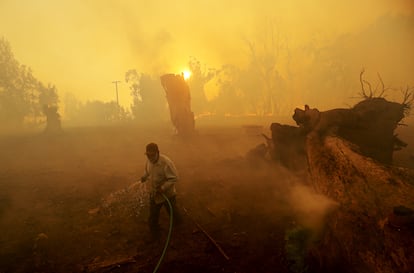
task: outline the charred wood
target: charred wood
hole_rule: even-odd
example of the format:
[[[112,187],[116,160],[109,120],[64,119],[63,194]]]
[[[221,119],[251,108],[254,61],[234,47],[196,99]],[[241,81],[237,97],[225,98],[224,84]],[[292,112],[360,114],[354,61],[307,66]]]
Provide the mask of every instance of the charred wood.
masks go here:
[[[323,235],[318,243],[313,246],[309,252],[315,267],[321,270],[338,270],[338,268],[347,268],[344,272],[414,272],[414,216],[412,212],[414,207],[414,172],[401,168],[386,166],[360,154],[355,150],[355,146],[340,138],[328,136],[323,140],[312,138],[307,139],[306,148],[309,167],[310,180],[316,192],[324,194],[338,203],[338,208],[328,215]]]

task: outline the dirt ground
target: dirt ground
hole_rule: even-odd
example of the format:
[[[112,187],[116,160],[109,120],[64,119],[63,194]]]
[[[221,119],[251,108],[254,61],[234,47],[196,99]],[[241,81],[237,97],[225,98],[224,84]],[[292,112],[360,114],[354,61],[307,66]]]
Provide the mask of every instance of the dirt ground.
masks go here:
[[[149,235],[147,226],[148,208],[148,198],[145,184],[134,189],[127,187],[141,177],[145,162],[144,150],[147,143],[157,142],[162,153],[168,155],[176,164],[180,177],[177,187],[177,203],[184,222],[173,229],[170,243],[158,272],[292,272],[292,262],[286,254],[286,231],[294,227],[300,221],[298,217],[306,212],[311,213],[306,203],[314,196],[303,188],[307,174],[289,172],[276,164],[249,161],[245,156],[248,151],[264,141],[262,136],[249,132],[238,126],[215,127],[207,126],[198,129],[198,135],[191,139],[184,140],[177,137],[168,129],[123,127],[65,129],[62,135],[52,137],[40,134],[1,136],[0,144],[0,273],[25,272],[153,272],[162,254],[169,227],[169,220],[166,211],[161,212],[162,241],[154,244],[145,243]],[[413,144],[396,154],[395,161],[401,166],[414,168]],[[412,128],[406,127],[400,133],[401,138],[408,142],[414,135]],[[262,132],[271,135],[265,126]]]

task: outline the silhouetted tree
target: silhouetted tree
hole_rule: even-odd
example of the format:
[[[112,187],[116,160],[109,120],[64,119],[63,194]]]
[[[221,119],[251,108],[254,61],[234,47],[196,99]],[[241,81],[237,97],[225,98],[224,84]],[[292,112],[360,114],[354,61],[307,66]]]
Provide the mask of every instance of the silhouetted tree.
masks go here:
[[[26,84],[24,75],[26,75],[31,72],[25,67],[20,65],[14,57],[9,43],[2,37],[0,40],[0,122],[3,127],[22,126],[25,116],[30,113],[30,101],[26,93],[24,88]]]
[[[201,63],[195,57],[191,57],[188,64],[191,72],[191,77],[187,80],[190,88],[191,94],[191,105],[196,115],[204,112],[208,112],[208,103],[205,92],[205,84],[213,78],[216,74],[216,69],[210,69],[202,68]]]
[[[115,101],[108,102],[104,102],[97,100],[92,101],[88,101],[84,103],[77,99],[76,96],[71,93],[66,93],[63,100],[64,108],[65,123],[70,125],[83,126],[110,125],[115,124],[121,122],[129,121],[131,118],[130,113],[123,106],[119,107]]]
[[[84,104],[81,104],[79,108],[78,115],[77,114],[78,119],[72,121],[81,125],[106,125],[114,123],[118,121],[120,116],[121,118],[126,115],[125,111],[122,107],[118,107],[117,102],[107,102],[107,103],[100,101],[94,100],[96,101],[88,101]]]
[[[72,93],[67,93],[66,92],[63,98],[64,112],[64,116],[67,121],[72,122],[79,120],[79,112],[82,106],[82,104],[79,99],[77,99],[75,95]]]
[[[58,112],[58,108],[56,106],[52,106],[44,105],[43,110],[44,115],[45,113],[46,119],[46,124],[45,133],[49,134],[53,134],[60,133],[61,131],[61,121],[60,116]]]
[[[134,69],[129,69],[125,74],[125,82],[129,84],[130,93],[133,99],[133,104],[131,105],[132,111],[134,116],[136,116],[136,106],[143,101],[142,100],[142,99],[140,87],[140,82],[141,74],[140,74]]]
[[[280,72],[281,58],[282,52],[286,51],[287,45],[281,38],[279,32],[275,33],[275,30],[273,24],[268,25],[270,26],[264,28],[264,33],[263,37],[259,42],[258,48],[252,41],[246,41],[250,54],[249,56],[250,60],[247,70],[249,77],[243,77],[243,79],[249,79],[252,77],[258,80],[254,83],[255,89],[253,93],[252,90],[246,90],[246,98],[251,102],[255,102],[256,113],[260,115],[273,115],[279,112],[278,105],[279,95],[284,92],[284,80]]]
[[[134,69],[127,71],[125,77],[131,91],[131,94],[133,98],[133,103],[131,106],[132,113],[136,121],[140,123],[158,122],[167,120],[168,118],[167,104],[164,91],[159,80],[159,77],[152,76],[143,73],[139,73]]]
[[[242,115],[246,113],[246,107],[247,103],[243,88],[241,90],[240,82],[241,70],[235,66],[231,65],[225,65],[217,72],[216,79],[217,85],[219,92],[218,96],[211,102],[213,108],[213,112],[219,115]]]
[[[17,127],[22,127],[25,122],[34,124],[38,123],[38,119],[43,113],[43,105],[46,104],[57,108],[58,98],[56,87],[49,85],[46,87],[34,77],[30,68],[24,65],[20,65],[14,56],[9,43],[5,38],[0,38],[0,126],[4,128]]]

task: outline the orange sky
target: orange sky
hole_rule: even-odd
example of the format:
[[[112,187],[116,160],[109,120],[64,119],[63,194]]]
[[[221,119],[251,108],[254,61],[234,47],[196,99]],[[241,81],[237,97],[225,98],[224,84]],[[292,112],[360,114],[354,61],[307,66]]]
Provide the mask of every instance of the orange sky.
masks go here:
[[[125,72],[129,69],[134,68],[141,72],[162,74],[167,73],[179,73],[185,68],[190,56],[194,56],[204,64],[217,68],[226,63],[243,64],[246,60],[246,48],[243,40],[258,41],[268,25],[272,25],[287,38],[292,48],[306,43],[316,35],[330,40],[344,33],[356,31],[371,23],[384,14],[401,12],[413,14],[414,8],[413,0],[368,0],[364,1],[296,0],[241,0],[237,1],[223,0],[206,0],[192,1],[186,0],[168,1],[154,0],[150,1],[132,0],[109,1],[101,0],[0,0],[0,34],[10,42],[16,58],[20,63],[31,67],[36,77],[43,82],[56,84],[61,96],[66,92],[71,92],[81,99],[97,99],[105,101],[115,100],[115,88],[111,81],[124,79]],[[119,86],[121,104],[128,105],[131,97],[125,83]]]

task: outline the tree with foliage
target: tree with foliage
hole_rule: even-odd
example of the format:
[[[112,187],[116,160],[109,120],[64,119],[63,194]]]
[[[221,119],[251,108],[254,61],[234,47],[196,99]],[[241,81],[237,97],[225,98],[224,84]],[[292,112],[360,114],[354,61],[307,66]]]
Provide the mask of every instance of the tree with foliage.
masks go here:
[[[125,75],[125,80],[128,84],[133,98],[133,103],[131,106],[132,113],[135,119],[138,123],[159,122],[168,120],[168,114],[166,102],[165,93],[162,88],[159,77],[150,76],[149,74],[139,73],[134,69],[129,69]],[[146,118],[151,115],[151,119]]]
[[[250,60],[247,70],[249,77],[243,77],[243,79],[249,79],[252,77],[258,80],[254,83],[250,83],[249,85],[254,85],[256,90],[246,90],[246,98],[250,101],[255,102],[256,114],[263,115],[273,115],[279,112],[278,105],[279,97],[283,92],[285,81],[280,72],[281,56],[287,46],[280,37],[279,33],[276,34],[272,23],[269,27],[265,27],[263,37],[260,41],[260,47],[258,47],[252,42],[246,40],[250,54],[249,56]]]
[[[246,113],[246,108],[247,102],[245,98],[244,90],[241,88],[240,83],[241,70],[233,65],[224,65],[221,69],[217,71],[216,79],[216,83],[219,90],[218,96],[210,103],[213,107],[213,112],[221,116],[226,115],[242,115]]]
[[[82,125],[107,125],[119,121],[120,117],[122,117],[126,115],[122,107],[120,108],[117,103],[113,101],[105,103],[101,101],[96,100],[94,101],[88,101],[84,104],[81,104],[78,111],[78,117],[79,119],[73,120],[73,122]]]
[[[0,126],[4,128],[17,128],[21,127],[25,124],[37,124],[39,119],[42,115],[43,107],[45,105],[57,107],[58,97],[56,87],[51,85],[45,86],[33,76],[32,70],[28,67],[19,63],[15,58],[8,41],[3,36],[0,40]]]
[[[65,93],[63,97],[64,113],[65,118],[69,123],[73,123],[78,120],[80,119],[79,114],[79,112],[82,106],[83,106],[79,99],[72,93],[68,92],[66,93]]]
[[[191,72],[191,77],[187,80],[190,88],[191,96],[191,105],[196,115],[201,114],[208,111],[208,103],[205,92],[205,84],[211,80],[216,74],[216,69],[207,69],[202,67],[200,61],[195,58],[196,57],[191,57],[188,63],[189,68]]]
[[[84,103],[79,100],[74,94],[70,93],[66,93],[63,99],[64,109],[66,124],[73,126],[84,126],[109,125],[130,120],[130,113],[123,107],[119,107],[115,101],[108,102],[104,102],[97,100],[92,101],[88,101]]]
[[[19,127],[23,125],[24,117],[30,113],[30,102],[29,98],[25,92],[25,85],[28,85],[27,79],[31,72],[25,67],[20,65],[14,57],[9,43],[2,37],[0,40],[0,120],[3,127],[12,127],[17,126]]]

